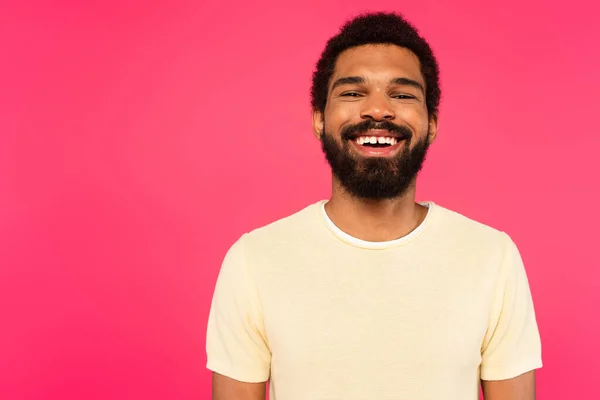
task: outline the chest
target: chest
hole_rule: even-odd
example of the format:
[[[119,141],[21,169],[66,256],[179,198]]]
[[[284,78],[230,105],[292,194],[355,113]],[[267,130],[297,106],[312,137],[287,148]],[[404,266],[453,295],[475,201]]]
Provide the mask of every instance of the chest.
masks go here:
[[[365,268],[365,264],[355,265],[349,261],[339,264],[332,260],[327,266],[307,265],[294,273],[282,274],[262,293],[265,324],[274,370],[327,370],[344,369],[356,372],[358,377],[375,370],[380,371],[383,366],[399,373],[410,374],[416,370],[427,369],[440,372],[456,370],[476,371],[480,362],[480,347],[487,327],[488,309],[491,289],[483,277],[471,268],[459,268],[438,263],[413,265],[409,263],[379,264],[375,258],[371,268]]]

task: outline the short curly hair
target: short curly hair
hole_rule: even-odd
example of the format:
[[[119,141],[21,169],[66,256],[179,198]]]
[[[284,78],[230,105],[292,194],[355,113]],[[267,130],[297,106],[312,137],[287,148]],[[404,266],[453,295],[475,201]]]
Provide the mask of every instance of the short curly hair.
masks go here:
[[[338,34],[329,40],[316,65],[316,69],[312,75],[311,102],[312,108],[323,113],[327,102],[329,84],[339,55],[346,50],[358,46],[372,44],[391,44],[411,50],[419,58],[421,71],[426,85],[426,104],[429,116],[437,118],[441,93],[439,81],[439,69],[437,61],[429,44],[419,34],[416,28],[401,15],[396,13],[379,12],[362,14],[350,20],[344,24]]]

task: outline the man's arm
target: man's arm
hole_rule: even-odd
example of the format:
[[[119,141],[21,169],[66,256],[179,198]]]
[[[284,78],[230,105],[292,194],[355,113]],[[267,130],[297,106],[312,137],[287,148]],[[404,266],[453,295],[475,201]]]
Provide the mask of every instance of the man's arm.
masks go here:
[[[508,242],[497,283],[487,331],[482,346],[482,363],[480,367],[480,377],[485,400],[535,400],[535,370],[542,367],[541,342],[527,276],[520,254],[514,242],[506,235]]]
[[[535,400],[536,396],[535,371],[530,371],[514,378],[504,380],[492,381],[482,381],[482,387],[485,400]]]
[[[227,377],[217,373],[213,373],[212,380],[212,400],[265,400],[266,396],[266,383],[250,383],[238,381]]]
[[[222,264],[216,284],[208,319],[206,340],[207,368],[213,372],[212,385],[212,399],[217,400],[265,400],[266,384],[270,376],[271,353],[267,342],[266,331],[263,321],[262,307],[258,293],[258,288],[247,264],[244,248],[244,237],[241,237],[228,251]]]

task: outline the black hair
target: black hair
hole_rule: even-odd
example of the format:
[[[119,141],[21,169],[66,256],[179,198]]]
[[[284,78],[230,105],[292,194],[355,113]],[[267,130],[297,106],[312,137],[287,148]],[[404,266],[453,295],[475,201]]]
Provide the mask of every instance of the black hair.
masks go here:
[[[357,46],[372,44],[391,44],[411,50],[419,58],[421,71],[426,85],[426,104],[428,112],[430,118],[437,118],[441,92],[439,85],[439,67],[432,50],[427,42],[421,37],[416,29],[399,14],[379,12],[362,14],[346,22],[342,27],[338,34],[329,40],[316,65],[316,69],[312,75],[311,102],[312,108],[323,113],[327,102],[329,83],[335,67],[338,56],[344,51]]]

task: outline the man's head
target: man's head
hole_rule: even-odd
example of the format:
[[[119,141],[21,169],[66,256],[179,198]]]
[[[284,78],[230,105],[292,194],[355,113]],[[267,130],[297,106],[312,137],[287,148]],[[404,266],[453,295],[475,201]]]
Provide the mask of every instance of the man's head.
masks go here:
[[[421,168],[429,145],[437,135],[437,119],[440,96],[438,66],[429,45],[407,21],[395,14],[376,13],[361,16],[346,23],[338,34],[329,40],[314,72],[312,89],[313,125],[315,133],[322,141],[323,150],[335,176],[348,192],[357,197],[367,199],[384,199],[402,196],[412,184]]]

